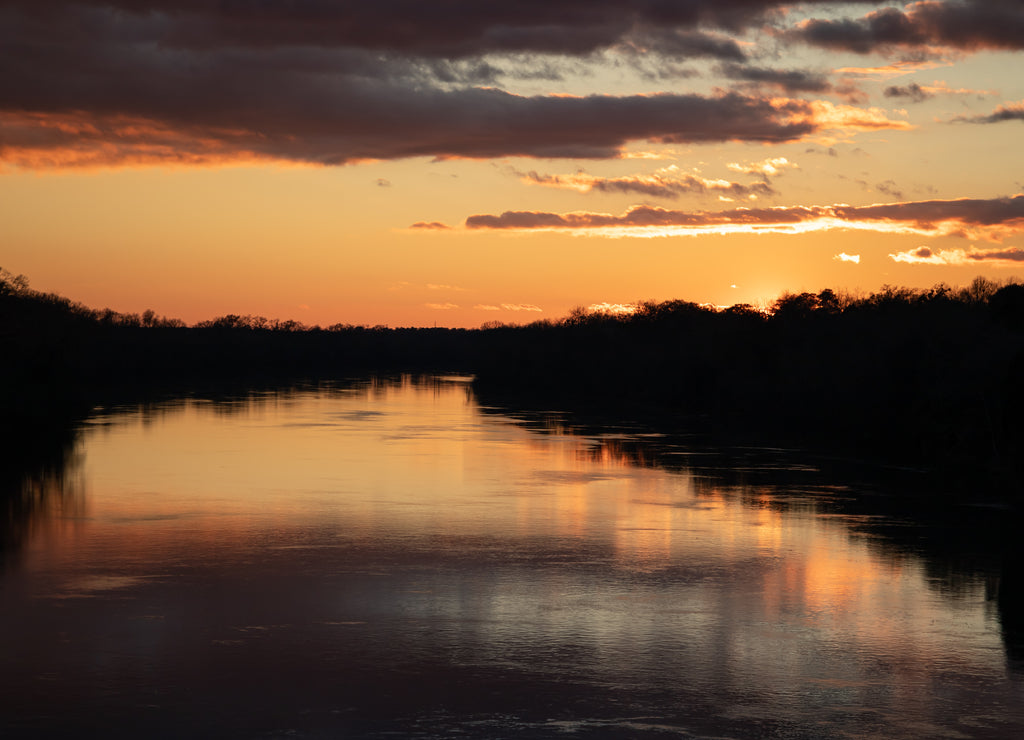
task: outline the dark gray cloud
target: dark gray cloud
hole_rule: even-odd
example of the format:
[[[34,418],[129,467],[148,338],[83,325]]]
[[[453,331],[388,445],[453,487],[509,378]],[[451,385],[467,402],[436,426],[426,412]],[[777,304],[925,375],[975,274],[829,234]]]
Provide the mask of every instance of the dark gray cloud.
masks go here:
[[[694,195],[699,196],[716,195],[734,198],[764,197],[774,195],[775,191],[767,179],[749,184],[709,179],[686,173],[657,173],[650,175],[635,175],[616,177],[601,177],[578,173],[574,175],[546,175],[532,171],[515,173],[526,183],[589,192],[638,194],[661,198],[675,199],[683,195]]]
[[[744,27],[780,5],[764,0],[665,2],[658,0],[553,0],[500,3],[452,0],[441,13],[435,4],[409,0],[362,2],[225,0],[215,4],[191,0],[9,0],[0,10],[0,159],[28,167],[167,161],[198,163],[236,158],[277,159],[328,164],[423,155],[441,157],[611,157],[630,141],[645,140],[668,143],[793,140],[814,131],[813,111],[802,101],[773,101],[758,95],[519,96],[495,87],[503,59],[515,66],[515,57],[481,58],[486,52],[584,54],[612,47],[634,51],[646,44],[666,55],[742,58],[738,45],[715,29]],[[555,73],[550,65],[533,65],[539,74]]]
[[[991,250],[977,250],[966,253],[966,258],[971,261],[977,262],[984,261],[999,261],[1024,262],[1024,249],[1017,247],[1008,247],[1003,249]]]
[[[950,221],[955,221],[972,226],[993,226],[1021,222],[1024,218],[1024,195],[1020,194],[1010,197],[987,199],[967,199],[916,201],[866,206],[834,206],[833,210],[839,218],[850,220],[889,220],[915,223],[926,229],[931,224]]]
[[[410,228],[424,230],[448,230],[452,228],[443,222],[433,221],[428,222],[424,221],[420,221],[411,225]]]
[[[771,85],[791,93],[806,92],[829,92],[834,88],[825,75],[813,72],[801,70],[783,70],[743,65],[736,63],[720,64],[717,69],[718,73],[730,79],[759,84]]]
[[[1024,101],[1018,103],[1014,103],[998,106],[992,113],[972,116],[959,116],[952,119],[953,122],[976,123],[987,124],[998,123],[1008,121],[1024,121]]]
[[[622,39],[623,48],[641,55],[655,53],[668,58],[699,58],[703,57],[739,61],[746,59],[746,55],[734,39],[704,32],[672,28],[666,29],[654,28],[631,34]]]
[[[465,226],[472,229],[531,229],[546,228],[569,229],[590,229],[665,226],[702,227],[735,224],[793,224],[803,222],[824,215],[825,210],[817,207],[803,207],[744,209],[734,209],[716,212],[687,212],[651,206],[636,206],[619,216],[609,214],[588,212],[558,213],[527,211],[507,211],[499,215],[474,215],[466,219]]]
[[[117,16],[117,22],[132,33],[140,26],[159,27],[161,43],[172,48],[217,49],[227,46],[261,48],[292,46],[348,47],[432,57],[455,58],[506,52],[586,54],[625,42],[668,52],[735,58],[739,50],[734,42],[716,35],[703,36],[697,27],[737,31],[759,23],[788,3],[783,0],[687,0],[681,3],[658,0],[519,0],[515,2],[482,2],[478,0],[448,0],[441,5],[417,0],[302,0],[275,2],[268,0],[225,0],[213,4],[204,0],[7,0],[6,7],[48,22],[58,17],[95,18],[98,12]]]
[[[611,157],[630,141],[677,143],[732,141],[777,142],[794,140],[818,130],[812,103],[771,99],[758,93],[570,96],[516,96],[499,88],[501,78],[557,78],[562,66],[611,49],[644,62],[709,57],[735,63],[744,58],[742,47],[728,34],[763,23],[787,4],[777,0],[522,0],[508,3],[450,0],[442,6],[417,0],[220,0],[6,0],[0,12],[0,161],[28,167],[160,162],[203,163],[241,158],[276,159],[327,164],[422,155],[441,157]],[[822,82],[804,73],[752,68],[742,73],[790,90],[816,91]]]
[[[965,234],[981,230],[993,238],[1005,233],[1019,233],[1024,230],[1024,194],[1004,198],[916,201],[864,206],[802,206],[759,208],[738,208],[715,212],[672,210],[650,206],[636,206],[621,215],[588,212],[558,213],[527,211],[508,211],[498,215],[473,215],[466,220],[466,227],[476,229],[609,229],[639,227],[681,227],[694,229],[739,226],[770,228],[818,221],[833,226],[836,222],[873,228],[872,223],[885,230],[902,227],[908,231],[939,234]]]
[[[913,265],[944,265],[961,266],[986,262],[999,266],[1017,267],[1018,263],[1024,262],[1024,249],[1017,247],[1010,247],[990,249],[980,249],[972,245],[969,249],[951,249],[935,251],[926,246],[902,252],[889,254],[889,258],[895,261]]]
[[[865,53],[896,47],[904,47],[927,52],[943,48],[970,51],[993,49],[1024,50],[1024,4],[1017,0],[927,0],[909,4],[906,9],[882,8],[857,19],[811,19],[784,33],[784,37],[831,49]]]
[[[196,89],[184,80],[144,89],[144,72],[138,81],[125,80],[135,93],[122,99],[107,98],[100,107],[94,97],[55,84],[45,99],[36,99],[37,114],[0,113],[0,158],[31,167],[33,153],[73,150],[82,153],[85,164],[111,164],[158,159],[163,151],[178,161],[205,161],[234,155],[327,164],[418,156],[486,158],[507,156],[613,158],[628,141],[647,140],[664,143],[711,142],[734,140],[773,142],[794,140],[815,130],[807,105],[798,101],[773,101],[734,94],[711,97],[685,95],[560,97],[556,96],[523,97],[495,89],[473,88],[456,90],[416,89],[375,81],[280,75],[221,88],[207,74],[204,89]]]
[[[877,184],[875,187],[878,191],[898,200],[902,200],[904,196],[903,192],[892,179]]]
[[[918,83],[914,82],[904,86],[890,86],[885,88],[884,93],[885,97],[896,98],[906,98],[914,102],[922,102],[935,96],[922,88]]]

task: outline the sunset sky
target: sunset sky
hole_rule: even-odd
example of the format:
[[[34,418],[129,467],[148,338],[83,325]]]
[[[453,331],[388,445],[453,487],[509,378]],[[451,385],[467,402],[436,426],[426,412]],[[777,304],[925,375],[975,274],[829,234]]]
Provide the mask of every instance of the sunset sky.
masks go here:
[[[745,0],[525,0],[518,2],[389,0],[0,0],[0,266],[90,307],[160,314],[193,322],[233,312],[325,325],[462,326],[556,318],[575,308],[677,298],[720,305],[769,302],[783,290],[875,290],[885,283],[919,287],[1024,277],[1024,8],[1022,0],[929,0],[914,3]]]

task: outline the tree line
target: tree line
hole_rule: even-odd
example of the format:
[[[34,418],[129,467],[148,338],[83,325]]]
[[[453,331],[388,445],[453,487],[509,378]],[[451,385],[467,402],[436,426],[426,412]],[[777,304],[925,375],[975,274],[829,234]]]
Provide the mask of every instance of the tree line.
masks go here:
[[[147,311],[138,315],[91,309],[58,295],[33,291],[25,278],[0,270],[0,338],[7,357],[0,367],[0,411],[8,421],[45,419],[70,407],[86,407],[101,393],[177,388],[215,381],[247,382],[345,377],[368,372],[474,372],[476,391],[483,401],[616,414],[647,415],[716,434],[736,435],[763,443],[784,440],[972,475],[980,471],[1004,485],[1019,490],[1024,459],[1024,285],[977,278],[965,288],[939,285],[924,290],[892,286],[861,295],[829,290],[784,294],[764,309],[742,304],[721,309],[680,300],[640,303],[629,315],[575,310],[563,318],[520,325],[489,324],[479,329],[399,328],[337,324],[325,328],[255,316],[229,315],[191,325]]]

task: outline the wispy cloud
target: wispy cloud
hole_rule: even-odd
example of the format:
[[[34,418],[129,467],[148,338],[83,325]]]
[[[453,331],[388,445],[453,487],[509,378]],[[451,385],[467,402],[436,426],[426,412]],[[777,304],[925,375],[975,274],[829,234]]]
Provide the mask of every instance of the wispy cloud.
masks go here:
[[[587,312],[615,315],[630,315],[634,313],[639,309],[637,303],[616,303],[602,302],[591,304],[587,307]]]
[[[923,102],[941,95],[950,96],[974,96],[981,97],[997,95],[998,91],[992,90],[965,88],[952,88],[944,81],[938,80],[929,85],[922,85],[916,82],[912,82],[906,85],[897,85],[889,86],[884,89],[884,96],[889,98],[906,99],[912,102]]]
[[[436,221],[432,221],[428,222],[424,221],[420,221],[412,224],[409,228],[423,230],[450,230],[452,227],[444,223]]]
[[[723,195],[736,198],[752,198],[771,195],[775,192],[769,183],[764,180],[748,184],[739,183],[726,180],[705,178],[695,173],[683,173],[674,165],[654,173],[614,177],[600,177],[581,172],[569,175],[543,175],[533,171],[516,173],[524,183],[573,190],[584,193],[596,191],[607,193],[637,193],[649,196],[674,199],[684,195]]]
[[[823,93],[833,91],[833,86],[826,76],[822,73],[803,70],[790,70],[769,68],[746,65],[735,63],[721,64],[716,68],[717,72],[729,79],[736,80],[756,85],[765,85],[774,87],[782,90],[789,94],[805,92]]]
[[[1017,247],[1011,247],[985,250],[974,247],[967,249],[934,250],[926,246],[922,246],[912,250],[890,254],[889,257],[896,262],[918,265],[951,265],[958,266],[982,263],[988,263],[1000,266],[1020,266],[1024,261],[1024,249]]]
[[[1009,103],[997,107],[992,113],[972,116],[961,116],[955,117],[950,121],[955,122],[989,124],[1010,121],[1024,121],[1024,100],[1019,102]]]
[[[557,230],[613,236],[652,236],[771,232],[778,233],[797,233],[835,229],[853,229],[879,232],[944,236],[952,235],[997,241],[1006,236],[1024,232],[1024,194],[1006,198],[915,201],[861,206],[836,205],[828,206],[796,206],[765,208],[739,208],[715,212],[671,210],[652,206],[636,206],[621,215],[590,212],[555,213],[532,211],[508,211],[499,215],[475,215],[466,219],[466,227],[472,229]]]
[[[840,253],[835,255],[833,259],[837,261],[851,263],[855,264],[859,264],[861,259],[860,255],[852,255],[845,253]]]
[[[864,67],[841,67],[835,70],[837,74],[841,74],[850,76],[880,79],[888,79],[940,67],[948,66],[949,62],[930,59],[925,60],[901,60],[878,66]]]
[[[759,162],[742,164],[743,163],[729,163],[725,166],[730,170],[746,174],[759,175],[765,178],[777,176],[787,169],[800,169],[797,164],[789,161],[786,157],[776,157],[763,160]]]
[[[519,303],[502,303],[498,305],[492,304],[478,304],[474,306],[474,310],[481,310],[491,312],[503,311],[520,312],[542,312],[543,309],[533,304]]]
[[[824,100],[813,100],[808,103],[809,111],[804,118],[799,114],[795,115],[793,120],[806,120],[818,131],[835,131],[849,133],[860,131],[897,130],[913,130],[915,126],[905,121],[890,119],[885,111],[877,107],[861,108],[850,105],[837,104]]]
[[[895,181],[890,179],[876,184],[875,189],[882,193],[890,196],[898,200],[902,200],[904,194]]]
[[[448,302],[449,303],[429,303],[423,304],[428,308],[434,310],[449,310],[458,309],[459,305]]]

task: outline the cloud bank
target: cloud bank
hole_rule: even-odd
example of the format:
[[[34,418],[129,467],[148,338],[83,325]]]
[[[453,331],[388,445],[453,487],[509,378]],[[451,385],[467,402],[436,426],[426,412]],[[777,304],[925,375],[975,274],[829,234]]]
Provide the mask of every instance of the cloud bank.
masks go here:
[[[776,0],[695,0],[670,4],[659,0],[553,0],[504,3],[452,0],[443,6],[408,0],[207,3],[200,0],[8,0],[0,9],[0,161],[24,169],[162,164],[198,165],[269,161],[327,165],[418,156],[484,158],[512,156],[578,158],[615,158],[628,143],[788,142],[840,125],[851,130],[898,127],[882,114],[812,101],[739,92],[568,96],[512,94],[496,85],[501,76],[557,76],[558,60],[585,61],[598,52],[616,53],[619,59],[708,57],[720,60],[732,76],[796,92],[822,91],[823,80],[809,73],[741,66],[746,48],[730,36],[776,21],[787,4]]]
[[[724,198],[754,198],[773,195],[775,191],[769,182],[764,180],[748,184],[739,183],[727,180],[703,178],[696,174],[680,173],[674,167],[661,170],[652,174],[614,177],[602,177],[580,173],[568,175],[545,175],[532,171],[519,174],[521,181],[527,184],[574,190],[578,192],[629,193],[661,198],[676,199],[683,195],[694,195],[698,196],[717,195]]]
[[[669,54],[743,57],[738,45],[716,31],[738,32],[763,25],[778,11],[792,4],[789,0],[687,0],[683,3],[652,0],[523,0],[519,2],[481,2],[477,0],[448,0],[441,6],[416,0],[306,0],[302,2],[206,2],[202,0],[7,0],[7,14],[47,23],[59,21],[87,36],[99,26],[117,21],[123,33],[155,40],[168,47],[201,50],[230,47],[266,49],[302,46],[328,48],[345,47],[433,58],[465,58],[497,53],[550,53],[580,55],[622,45]],[[833,5],[829,0],[805,0],[805,5]],[[856,3],[871,5],[873,0],[851,0]]]
[[[951,265],[955,266],[974,265],[981,263],[989,263],[997,266],[1018,267],[1024,262],[1024,249],[1017,247],[1011,247],[985,250],[972,247],[966,250],[961,249],[943,250],[936,251],[926,246],[922,246],[915,249],[888,255],[891,259],[898,262],[916,265]]]
[[[941,236],[953,235],[997,241],[1007,236],[1024,232],[1024,193],[1005,198],[914,201],[863,206],[796,206],[765,208],[739,208],[715,212],[672,210],[650,206],[635,206],[622,215],[587,212],[555,213],[532,211],[507,211],[499,215],[473,215],[466,220],[465,226],[470,229],[526,230],[543,229],[607,235],[655,236],[718,233],[754,233],[761,232],[796,233],[834,229],[856,229],[881,232]]]
[[[924,0],[911,3],[904,9],[882,8],[857,19],[809,19],[781,35],[786,38],[833,50],[849,51],[865,54],[897,48],[908,48],[938,55],[947,49],[963,51],[998,50],[1024,50],[1024,4],[1011,0]]]
[[[987,124],[998,123],[1008,121],[1024,121],[1024,101],[998,106],[991,114],[987,114],[972,116],[959,116],[952,119],[952,122],[974,123]]]
[[[366,160],[420,156],[482,158],[512,156],[594,158],[614,158],[629,141],[646,140],[669,144],[735,141],[782,142],[798,139],[819,129],[812,106],[802,101],[766,99],[733,94],[710,97],[680,94],[581,97],[543,96],[525,97],[494,89],[430,90],[409,91],[397,87],[319,78],[291,88],[283,79],[279,85],[284,101],[242,91],[197,100],[186,90],[157,89],[128,98],[110,111],[81,110],[89,102],[71,90],[63,101],[49,103],[50,112],[0,111],[0,158],[23,167],[170,163],[203,164],[232,160],[279,160],[330,165]],[[178,110],[169,110],[167,100],[180,94],[189,102]]]

